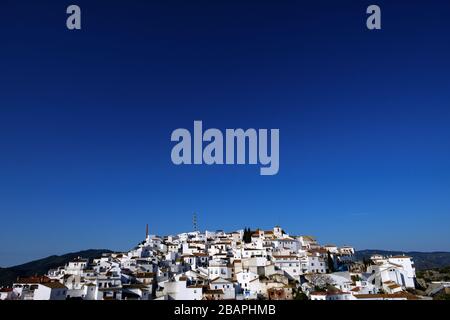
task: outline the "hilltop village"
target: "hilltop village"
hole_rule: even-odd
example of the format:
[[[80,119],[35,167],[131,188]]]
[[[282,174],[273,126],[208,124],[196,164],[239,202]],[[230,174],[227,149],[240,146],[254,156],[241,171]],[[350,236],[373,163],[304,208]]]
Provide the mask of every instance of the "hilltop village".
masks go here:
[[[314,237],[290,235],[278,226],[270,230],[241,230],[229,233],[220,231],[192,232],[162,237],[148,234],[148,226],[145,240],[128,252],[109,253],[90,261],[80,257],[58,268],[50,270],[46,275],[18,278],[11,288],[0,288],[0,299],[23,300],[61,300],[72,299],[95,300],[304,300],[407,300],[423,298],[413,294],[416,276],[414,264],[411,258],[406,256],[372,256],[370,260],[356,261],[354,248],[348,246],[320,245]]]

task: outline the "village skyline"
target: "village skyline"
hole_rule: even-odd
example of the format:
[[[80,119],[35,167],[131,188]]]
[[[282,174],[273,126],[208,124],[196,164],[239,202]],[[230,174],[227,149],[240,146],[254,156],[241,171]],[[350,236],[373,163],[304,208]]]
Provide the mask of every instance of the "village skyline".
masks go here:
[[[31,252],[29,259],[26,256],[23,260],[19,260],[9,265],[0,263],[0,268],[6,268],[20,265],[51,256],[68,254],[74,252],[90,250],[98,250],[102,249],[114,252],[120,252],[125,251],[131,247],[136,243],[140,243],[142,239],[146,238],[145,234],[160,237],[160,236],[165,237],[180,234],[188,234],[198,232],[223,232],[228,233],[235,232],[239,232],[247,229],[255,232],[266,229],[263,225],[252,229],[248,225],[241,228],[229,228],[225,229],[213,228],[201,228],[198,219],[198,214],[192,216],[195,221],[194,225],[191,219],[191,228],[181,228],[181,232],[174,232],[168,233],[158,232],[158,228],[148,224],[145,225],[145,232],[143,226],[141,226],[140,235],[136,234],[133,241],[124,241],[122,246],[120,248],[116,248],[107,245],[97,246],[96,245],[83,247],[75,246],[71,248],[63,249],[57,252],[52,252],[47,249],[48,254],[41,255]],[[390,248],[382,247],[360,247],[357,243],[353,247],[359,251],[364,251],[368,250],[373,251],[412,252],[421,252],[425,253],[440,252],[450,252],[450,250],[427,250],[404,249],[396,247],[395,242]],[[337,239],[332,239],[329,241],[325,241],[327,244],[336,245],[340,247],[344,247],[351,243]],[[296,232],[295,235],[300,236],[307,236],[311,234],[318,234],[314,232]],[[191,230],[189,231],[182,231],[184,230]]]
[[[93,300],[377,300],[428,300],[432,298],[417,292],[416,267],[412,257],[404,255],[386,256],[376,254],[358,261],[353,246],[339,247],[333,244],[320,244],[314,236],[293,236],[278,225],[269,230],[253,230],[249,228],[227,233],[222,231],[208,232],[194,231],[161,237],[150,234],[147,224],[145,240],[130,250],[123,252],[107,252],[91,259],[76,257],[39,275],[19,276],[10,287],[0,288],[0,299],[5,300],[65,300],[70,299]]]

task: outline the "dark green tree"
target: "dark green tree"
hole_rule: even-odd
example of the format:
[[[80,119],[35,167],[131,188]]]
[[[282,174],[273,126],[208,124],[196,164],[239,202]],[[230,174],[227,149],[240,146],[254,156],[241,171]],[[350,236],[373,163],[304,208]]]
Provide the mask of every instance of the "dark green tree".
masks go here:
[[[252,235],[250,228],[245,228],[244,231],[243,239],[244,243],[250,243],[251,241],[251,233]]]
[[[308,299],[307,295],[300,290],[296,290],[296,292],[294,294],[294,300],[308,300]]]
[[[327,253],[328,259],[327,257],[327,261],[329,272],[335,272],[334,261],[329,251]]]

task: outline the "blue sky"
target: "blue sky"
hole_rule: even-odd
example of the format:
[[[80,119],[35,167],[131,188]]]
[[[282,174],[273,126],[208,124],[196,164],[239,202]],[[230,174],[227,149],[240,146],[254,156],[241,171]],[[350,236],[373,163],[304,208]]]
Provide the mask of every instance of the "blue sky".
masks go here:
[[[350,244],[359,249],[371,248],[409,250],[450,250],[450,77],[449,4],[443,1],[377,1],[382,8],[383,30],[372,33],[365,28],[365,11],[370,1],[99,1],[75,1],[82,9],[82,31],[70,32],[65,27],[67,1],[17,1],[5,1],[0,15],[2,47],[0,55],[0,266],[7,266],[50,255],[90,248],[128,249],[143,238],[147,222],[152,233],[165,234],[190,230],[193,211],[198,215],[200,229],[236,230],[246,226],[268,228],[280,223],[291,234],[313,234],[323,243]],[[202,120],[206,128],[280,128],[280,173],[272,177],[259,176],[259,166],[174,166],[170,159],[170,133],[177,128],[192,128],[194,120]]]

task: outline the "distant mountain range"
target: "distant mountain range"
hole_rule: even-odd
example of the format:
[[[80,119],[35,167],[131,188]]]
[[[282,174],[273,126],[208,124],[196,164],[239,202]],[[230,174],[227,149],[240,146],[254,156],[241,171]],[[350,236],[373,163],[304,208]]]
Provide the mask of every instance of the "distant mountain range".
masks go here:
[[[78,257],[81,257],[91,259],[101,257],[103,253],[111,253],[112,251],[105,249],[89,249],[91,250],[80,251],[59,256],[55,255],[16,266],[5,268],[0,268],[0,286],[10,286],[18,277],[38,275],[43,275],[47,273],[49,269],[53,269],[66,264],[70,261]]]
[[[7,268],[0,268],[0,286],[9,286],[16,280],[18,276],[23,276],[42,275],[47,273],[49,269],[51,269],[63,266],[75,258],[80,257],[91,259],[101,257],[103,253],[110,253],[114,251],[104,249],[92,249],[71,253],[59,256],[55,255],[16,266]],[[402,255],[404,254],[412,257],[415,263],[417,270],[431,269],[436,268],[441,268],[450,266],[450,252],[407,252],[397,251],[375,250],[362,250],[356,252],[356,258],[359,260],[367,259],[374,254],[378,254],[386,256],[395,255]]]
[[[378,254],[385,256],[406,255],[412,257],[415,264],[417,270],[423,270],[428,269],[441,268],[450,266],[450,252],[409,252],[397,251],[375,250],[362,250],[356,252],[356,256],[358,260],[363,260],[363,258],[369,259],[371,255]]]

